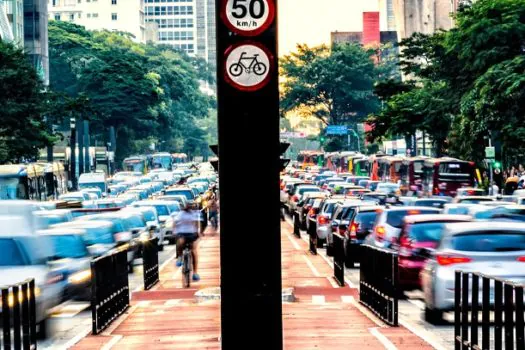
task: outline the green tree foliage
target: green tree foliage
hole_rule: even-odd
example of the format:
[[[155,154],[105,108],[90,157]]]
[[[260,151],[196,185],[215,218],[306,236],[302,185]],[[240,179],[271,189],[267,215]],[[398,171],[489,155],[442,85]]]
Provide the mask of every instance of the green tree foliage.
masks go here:
[[[22,50],[9,43],[0,41],[0,113],[2,124],[0,128],[0,163],[11,162],[19,162],[23,160],[31,160],[38,155],[38,150],[54,141],[54,137],[46,130],[49,130],[44,114],[48,105],[47,96],[34,68],[29,59]]]
[[[483,150],[486,145],[484,138],[492,131],[497,131],[507,156],[523,154],[525,146],[521,141],[525,135],[524,94],[524,78],[525,69],[523,48],[525,43],[525,0],[479,0],[470,5],[462,6],[455,16],[456,27],[446,32],[442,31],[432,35],[416,34],[400,43],[402,50],[400,65],[404,73],[415,81],[411,85],[384,83],[376,92],[383,102],[383,109],[368,120],[375,125],[375,129],[368,137],[373,140],[389,134],[410,134],[416,129],[425,131],[433,138],[437,154],[443,152],[460,157],[480,161],[483,157]]]
[[[164,141],[163,145],[170,151],[182,151],[176,148],[190,139],[195,143],[198,138],[200,143],[206,143],[206,133],[197,126],[197,121],[208,117],[210,108],[215,106],[214,99],[201,93],[199,79],[214,82],[205,64],[202,60],[192,58],[167,46],[146,45],[133,42],[128,34],[108,31],[88,31],[84,28],[67,22],[51,21],[49,25],[51,88],[74,98],[83,97],[88,103],[81,116],[89,120],[94,133],[105,135],[110,126],[115,127],[117,135],[117,162],[132,153],[142,151],[152,138]]]

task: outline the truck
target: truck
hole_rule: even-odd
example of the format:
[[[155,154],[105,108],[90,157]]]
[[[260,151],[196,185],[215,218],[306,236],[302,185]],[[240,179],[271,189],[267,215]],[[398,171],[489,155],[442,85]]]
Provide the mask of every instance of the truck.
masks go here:
[[[108,183],[106,175],[104,172],[92,172],[90,173],[84,173],[79,176],[78,184],[80,190],[90,188],[99,188],[103,194],[107,194],[108,188]]]

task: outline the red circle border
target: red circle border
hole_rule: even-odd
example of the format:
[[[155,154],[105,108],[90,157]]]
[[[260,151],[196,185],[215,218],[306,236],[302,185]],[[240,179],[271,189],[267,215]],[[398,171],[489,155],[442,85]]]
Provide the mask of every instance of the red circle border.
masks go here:
[[[251,41],[242,41],[244,42],[237,43],[227,48],[224,54],[224,66],[222,67],[224,79],[232,86],[237,89],[242,91],[253,92],[259,90],[265,86],[271,79],[271,75],[274,69],[274,55],[264,46],[260,43]],[[235,49],[239,47],[245,45],[252,45],[257,47],[263,51],[268,55],[270,66],[268,69],[268,74],[266,78],[259,83],[253,86],[247,87],[239,84],[234,81],[229,77],[226,66],[228,57],[231,52]]]
[[[240,35],[247,36],[256,36],[262,33],[268,29],[272,24],[275,19],[275,5],[274,0],[265,0],[268,4],[269,13],[268,17],[266,21],[262,26],[255,30],[251,31],[247,31],[241,30],[235,27],[228,19],[226,12],[226,6],[229,0],[221,0],[222,2],[221,11],[220,15],[222,19],[224,24],[232,31]]]

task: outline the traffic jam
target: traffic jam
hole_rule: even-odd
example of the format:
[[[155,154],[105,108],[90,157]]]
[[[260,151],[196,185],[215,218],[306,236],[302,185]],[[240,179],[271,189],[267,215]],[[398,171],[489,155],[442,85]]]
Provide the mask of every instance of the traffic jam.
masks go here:
[[[473,163],[453,158],[403,157],[379,154],[368,156],[354,152],[325,153],[317,151],[303,151],[281,174],[280,181],[282,217],[313,237],[317,248],[328,257],[334,255],[334,234],[344,237],[344,262],[347,279],[359,284],[359,268],[364,245],[388,250],[396,253],[398,257],[399,298],[406,302],[399,307],[403,318],[434,332],[437,337],[450,338],[450,327],[433,327],[439,325],[451,325],[454,319],[455,271],[479,272],[494,278],[523,285],[525,281],[525,220],[524,191],[517,190],[511,195],[488,195],[479,185],[478,172]],[[491,286],[490,299],[494,303],[494,291]]]
[[[60,193],[57,183],[45,181],[49,170],[56,180],[60,178],[60,168],[42,164],[12,165],[0,166],[0,187],[2,194],[0,205],[0,286],[13,285],[30,278],[35,280],[36,319],[38,338],[42,340],[53,336],[54,330],[49,325],[55,313],[66,305],[82,304],[86,314],[91,298],[91,274],[90,263],[94,259],[122,249],[127,250],[127,265],[131,288],[142,277],[142,246],[157,237],[160,264],[174,257],[176,240],[173,221],[178,213],[187,206],[193,207],[194,212],[200,214],[199,229],[203,232],[207,225],[207,200],[213,196],[218,196],[218,176],[210,163],[190,163],[185,156],[166,154],[131,157],[123,161],[123,170],[108,178],[103,172],[84,173],[78,177],[78,191]],[[47,193],[46,183],[53,189],[50,197],[35,201],[35,193]],[[7,299],[9,306],[15,304],[12,292]],[[31,171],[37,168],[42,168],[40,180],[36,175],[41,173]],[[71,317],[66,322],[75,323]]]

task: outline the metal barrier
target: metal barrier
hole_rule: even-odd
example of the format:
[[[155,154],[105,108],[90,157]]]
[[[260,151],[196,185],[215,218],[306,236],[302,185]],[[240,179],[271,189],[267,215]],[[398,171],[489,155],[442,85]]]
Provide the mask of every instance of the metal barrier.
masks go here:
[[[298,213],[294,212],[292,213],[293,217],[293,232],[296,237],[300,238],[300,232],[299,217]]]
[[[344,242],[344,238],[340,235],[336,233],[333,233],[333,237],[334,259],[334,276],[336,280],[341,287],[345,286],[344,267],[345,261]]]
[[[308,230],[309,240],[309,250],[312,255],[317,255],[317,239],[316,226],[315,228],[314,224],[310,223]]]
[[[144,290],[150,290],[153,286],[159,282],[159,274],[158,251],[158,238],[154,238],[147,241],[143,243],[143,268],[144,286]]]
[[[512,282],[499,279],[479,273],[456,271],[455,276],[455,289],[454,330],[455,349],[503,349],[503,341],[505,350],[525,350],[524,302],[523,285],[518,285]],[[480,329],[482,337],[481,345],[479,343],[479,333]],[[491,309],[494,313],[494,320],[491,321]],[[480,327],[479,314],[481,310],[481,330]],[[494,332],[490,331],[493,324]]]
[[[398,256],[395,252],[366,245],[362,245],[363,253],[360,265],[360,302],[366,306],[387,323],[393,326],[398,326],[398,288],[399,284],[398,277]]]
[[[120,249],[111,254],[102,256],[91,261],[92,284],[92,297],[91,301],[92,321],[92,332],[94,335],[98,334],[107,327],[124,312],[129,306],[129,287],[127,263],[127,249]]]
[[[0,288],[0,300],[2,324],[2,339],[0,348],[8,350],[12,348],[17,349],[36,349],[36,316],[35,283],[34,279],[29,279],[11,286],[5,286]]]

